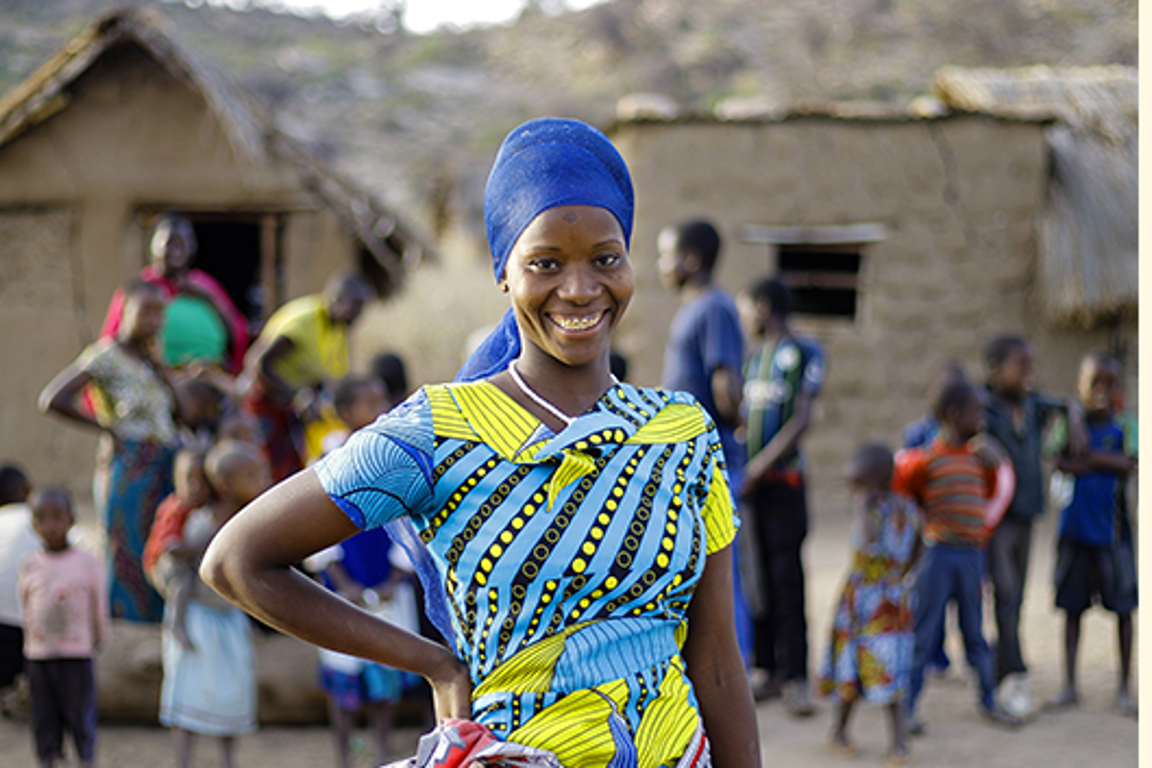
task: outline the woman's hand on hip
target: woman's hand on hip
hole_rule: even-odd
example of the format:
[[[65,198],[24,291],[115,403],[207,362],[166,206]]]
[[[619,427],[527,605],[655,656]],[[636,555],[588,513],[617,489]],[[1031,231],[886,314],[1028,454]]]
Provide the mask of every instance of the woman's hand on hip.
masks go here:
[[[445,647],[442,660],[436,665],[436,669],[427,676],[433,692],[434,705],[437,722],[447,718],[471,720],[471,703],[472,685],[468,667]]]

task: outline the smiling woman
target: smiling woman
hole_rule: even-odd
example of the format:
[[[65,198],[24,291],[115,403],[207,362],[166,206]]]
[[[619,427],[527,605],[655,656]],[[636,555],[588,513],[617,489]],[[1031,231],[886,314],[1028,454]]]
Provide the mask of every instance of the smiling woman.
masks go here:
[[[633,291],[633,278],[623,231],[615,217],[605,209],[589,206],[564,206],[540,213],[523,232],[513,250],[499,287],[509,295],[523,342],[519,373],[533,379],[548,376],[547,370],[560,365],[560,373],[567,378],[576,369],[591,365],[603,367],[613,330],[630,302]],[[565,412],[579,413],[592,403],[588,402],[556,402]],[[564,388],[556,396],[572,396],[571,388]],[[604,371],[597,370],[592,375],[605,380]]]
[[[609,371],[609,341],[633,294],[628,254],[633,206],[631,179],[621,157],[600,131],[572,120],[540,119],[515,129],[500,148],[486,190],[485,211],[495,276],[513,305],[500,325],[467,363],[454,384],[427,386],[317,464],[285,481],[240,513],[216,536],[201,570],[209,584],[266,622],[312,643],[423,675],[432,684],[438,716],[474,720],[502,741],[553,753],[564,768],[753,767],[760,765],[755,714],[733,628],[731,544],[737,532],[716,425],[689,395],[617,383]],[[291,564],[358,531],[383,525],[409,548],[426,587],[429,613],[452,647],[443,648],[358,610],[293,572]]]

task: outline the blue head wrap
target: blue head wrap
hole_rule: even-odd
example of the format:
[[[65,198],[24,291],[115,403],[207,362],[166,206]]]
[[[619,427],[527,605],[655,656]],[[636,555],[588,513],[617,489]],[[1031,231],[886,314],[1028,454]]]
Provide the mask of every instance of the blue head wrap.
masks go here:
[[[512,248],[524,230],[540,214],[553,207],[577,205],[602,207],[613,214],[622,228],[626,246],[630,243],[633,219],[633,190],[629,172],[621,156],[603,133],[580,121],[554,118],[541,118],[524,123],[506,137],[497,155],[487,183],[485,198],[485,219],[495,278],[501,280]],[[520,337],[514,314],[510,308],[496,328],[469,358],[456,376],[456,381],[470,381],[485,378],[501,371],[520,353]]]

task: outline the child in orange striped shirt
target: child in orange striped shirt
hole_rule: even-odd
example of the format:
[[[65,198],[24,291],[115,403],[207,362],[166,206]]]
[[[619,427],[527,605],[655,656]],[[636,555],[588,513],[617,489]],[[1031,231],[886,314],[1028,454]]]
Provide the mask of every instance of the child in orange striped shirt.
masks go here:
[[[1003,460],[987,440],[977,448],[974,438],[984,430],[984,403],[980,392],[967,381],[956,381],[944,387],[937,396],[933,411],[940,423],[939,436],[927,446],[902,453],[897,464],[893,488],[915,500],[923,510],[925,548],[916,578],[915,639],[908,705],[911,735],[922,733],[924,725],[915,718],[915,705],[923,685],[925,667],[944,630],[945,608],[949,601],[955,599],[968,662],[979,678],[981,712],[991,721],[1015,727],[1022,722],[996,704],[991,651],[982,631],[982,592],[986,565],[984,548],[990,531],[987,509],[997,487],[997,469]]]

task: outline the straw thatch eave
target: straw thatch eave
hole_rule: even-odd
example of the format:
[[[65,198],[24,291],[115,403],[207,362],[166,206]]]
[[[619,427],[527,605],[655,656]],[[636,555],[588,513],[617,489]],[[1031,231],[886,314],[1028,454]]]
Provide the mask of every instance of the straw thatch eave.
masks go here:
[[[1135,68],[1111,66],[1086,68],[1031,67],[1011,70],[946,68],[937,73],[933,86],[934,94],[950,106],[1010,117],[1049,115],[1056,121],[1046,129],[1049,152],[1048,184],[1038,227],[1038,288],[1046,316],[1054,323],[1087,327],[1134,318],[1138,311],[1138,82]]]
[[[279,132],[271,131],[268,137],[268,149],[274,156],[294,168],[304,187],[317,197],[339,217],[347,229],[353,233],[373,259],[379,270],[370,270],[368,275],[381,299],[396,293],[402,286],[406,270],[416,267],[424,258],[435,259],[435,253],[394,214],[329,167],[321,163],[296,141]]]
[[[173,77],[187,84],[205,99],[213,113],[218,117],[232,147],[243,160],[258,162],[264,160],[264,126],[242,94],[227,79],[207,65],[194,51],[164,31],[159,17],[146,11],[124,9],[103,16],[67,43],[28,78],[0,100],[0,147],[67,105],[69,86],[106,52],[120,45],[135,44],[142,48]]]
[[[320,204],[332,211],[372,257],[377,268],[368,272],[381,298],[399,291],[406,271],[424,258],[435,258],[435,253],[420,236],[371,196],[318,161],[302,145],[275,129],[241,90],[165,29],[164,19],[155,13],[125,8],[104,15],[62,47],[27,79],[0,99],[0,147],[69,106],[71,85],[105,53],[122,45],[138,45],[168,73],[201,95],[221,126],[237,162],[243,167],[278,162],[296,174],[302,188],[315,196]]]

